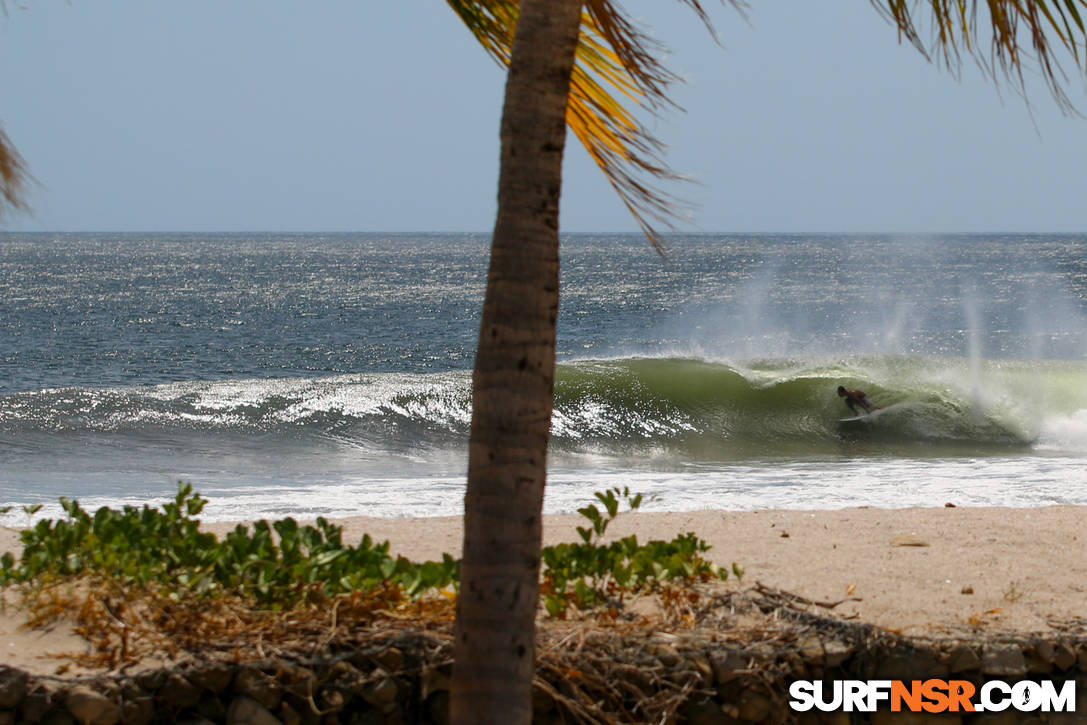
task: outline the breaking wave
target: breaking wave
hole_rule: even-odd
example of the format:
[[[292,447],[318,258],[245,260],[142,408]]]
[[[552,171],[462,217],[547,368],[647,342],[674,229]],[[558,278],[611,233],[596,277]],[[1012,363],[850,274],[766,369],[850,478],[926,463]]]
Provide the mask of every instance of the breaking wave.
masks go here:
[[[857,445],[861,453],[891,445],[943,445],[979,451],[1009,447],[1033,447],[1043,451],[1087,451],[1087,364],[1078,362],[971,361],[957,358],[885,357],[848,360],[778,359],[732,362],[692,359],[632,358],[567,362],[558,367],[552,437],[557,450],[637,454],[651,448],[682,459],[726,459],[840,451],[843,444]],[[155,386],[104,389],[62,388],[0,396],[0,426],[8,445],[17,446],[25,433],[44,441],[52,434],[79,432],[135,433],[151,430],[224,431],[337,439],[368,447],[406,449],[463,445],[471,415],[470,373],[461,371],[429,374],[377,373],[324,378],[175,383]],[[886,410],[863,426],[840,426],[839,419],[849,413],[835,393],[837,385],[862,388]]]

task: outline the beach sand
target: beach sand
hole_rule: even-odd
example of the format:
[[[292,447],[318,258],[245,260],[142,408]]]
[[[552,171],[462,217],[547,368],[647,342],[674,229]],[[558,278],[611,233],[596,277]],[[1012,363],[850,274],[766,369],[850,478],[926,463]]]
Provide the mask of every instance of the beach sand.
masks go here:
[[[745,588],[759,583],[821,602],[842,602],[830,611],[906,634],[938,634],[980,627],[993,632],[1046,632],[1056,623],[1087,619],[1087,507],[1057,506],[1025,509],[955,507],[888,509],[861,508],[827,511],[703,511],[684,513],[622,513],[608,530],[609,538],[636,534],[640,540],[668,539],[691,530],[714,546],[707,555],[720,565],[741,564],[746,572],[741,583],[732,578],[729,586]],[[364,533],[391,542],[393,552],[415,560],[439,558],[444,551],[459,557],[462,531],[460,518],[383,519],[359,517],[335,522],[345,527],[344,542],[356,542]],[[47,674],[56,670],[57,661],[42,655],[81,650],[81,639],[62,627],[46,633],[23,631],[18,613],[8,606],[0,616],[0,663]],[[546,516],[544,544],[578,540],[575,527],[585,521],[578,515]],[[0,551],[18,551],[17,531],[0,528]],[[207,528],[220,534],[234,524],[209,524]]]

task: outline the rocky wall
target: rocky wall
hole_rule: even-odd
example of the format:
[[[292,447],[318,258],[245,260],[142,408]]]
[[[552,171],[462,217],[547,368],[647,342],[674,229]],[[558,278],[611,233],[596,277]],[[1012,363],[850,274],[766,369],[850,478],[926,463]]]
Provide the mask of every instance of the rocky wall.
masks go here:
[[[976,638],[924,641],[870,634],[822,632],[807,628],[788,638],[733,638],[706,633],[596,632],[581,638],[578,651],[542,651],[534,696],[535,722],[666,722],[708,725],[731,723],[823,722],[841,724],[862,722],[941,723],[1087,722],[1087,641],[1079,636],[1008,639]],[[88,678],[33,677],[21,671],[0,667],[0,725],[15,723],[81,724],[226,723],[237,725],[344,723],[375,725],[447,722],[450,667],[448,636],[404,631],[368,646],[364,641],[341,654],[311,661],[286,656],[248,663],[213,662],[136,674]],[[988,714],[792,713],[788,706],[788,685],[796,679],[964,679],[980,685],[989,678],[1077,680],[1078,714],[1001,712]]]

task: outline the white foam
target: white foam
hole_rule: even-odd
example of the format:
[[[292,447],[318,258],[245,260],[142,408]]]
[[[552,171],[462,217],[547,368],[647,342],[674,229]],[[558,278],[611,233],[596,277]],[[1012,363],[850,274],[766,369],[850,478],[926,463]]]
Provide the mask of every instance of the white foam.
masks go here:
[[[1071,414],[1049,418],[1043,422],[1036,447],[1040,450],[1083,453],[1087,451],[1087,409],[1081,409]]]

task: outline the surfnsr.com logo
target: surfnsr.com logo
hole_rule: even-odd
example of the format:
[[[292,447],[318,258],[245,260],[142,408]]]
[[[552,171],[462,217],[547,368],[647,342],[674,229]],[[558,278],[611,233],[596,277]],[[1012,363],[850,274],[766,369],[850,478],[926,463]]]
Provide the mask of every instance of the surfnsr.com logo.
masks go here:
[[[1051,680],[1008,682],[991,680],[978,687],[971,681],[929,679],[908,681],[896,680],[847,680],[821,681],[799,680],[792,683],[789,689],[791,710],[804,713],[814,708],[821,711],[870,712],[885,708],[893,712],[905,711],[934,713],[953,712],[998,712],[1010,709],[1026,712],[1076,712],[1076,682],[1072,680],[1061,682]]]

